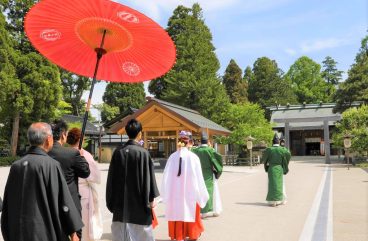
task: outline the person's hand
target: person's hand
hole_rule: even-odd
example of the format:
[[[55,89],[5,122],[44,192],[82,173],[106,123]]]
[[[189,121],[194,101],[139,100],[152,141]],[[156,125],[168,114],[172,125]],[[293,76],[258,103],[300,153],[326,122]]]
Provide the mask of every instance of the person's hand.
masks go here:
[[[154,200],[153,202],[150,202],[150,206],[151,208],[155,208],[157,204]]]
[[[70,240],[73,241],[80,241],[79,237],[77,236],[76,232],[72,233],[70,236]]]

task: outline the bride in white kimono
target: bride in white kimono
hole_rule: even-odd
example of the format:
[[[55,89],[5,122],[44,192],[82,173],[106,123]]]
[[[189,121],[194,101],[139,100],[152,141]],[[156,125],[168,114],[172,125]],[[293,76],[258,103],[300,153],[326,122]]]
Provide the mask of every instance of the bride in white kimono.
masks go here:
[[[81,241],[92,241],[100,239],[102,235],[103,231],[103,226],[101,214],[99,207],[97,188],[96,184],[100,184],[101,180],[101,175],[97,163],[89,152],[83,149],[82,149],[84,158],[86,159],[89,165],[90,172],[90,176],[85,179],[79,178],[79,192],[81,196],[82,215],[82,219],[84,226],[82,229],[82,237]],[[67,143],[73,147],[78,149],[79,139],[80,141],[81,132],[79,128],[73,128],[68,132]]]

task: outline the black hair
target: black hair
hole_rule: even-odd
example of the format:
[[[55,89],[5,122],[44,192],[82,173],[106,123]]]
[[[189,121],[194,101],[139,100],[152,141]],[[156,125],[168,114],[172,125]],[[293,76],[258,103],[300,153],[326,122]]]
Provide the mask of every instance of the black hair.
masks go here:
[[[61,138],[63,132],[66,133],[68,129],[68,127],[67,123],[63,120],[59,119],[60,120],[56,120],[51,124],[53,136],[54,141],[59,141]]]
[[[135,119],[130,119],[125,127],[125,130],[130,140],[131,139],[135,139],[137,136],[142,130],[142,126],[140,122]]]

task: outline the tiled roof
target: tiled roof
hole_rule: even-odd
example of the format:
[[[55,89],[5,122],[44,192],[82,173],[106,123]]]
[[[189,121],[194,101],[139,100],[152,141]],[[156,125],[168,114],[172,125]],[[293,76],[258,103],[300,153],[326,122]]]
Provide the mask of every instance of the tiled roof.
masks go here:
[[[179,115],[184,119],[186,119],[191,122],[202,128],[207,128],[211,129],[228,133],[230,133],[230,131],[229,130],[214,122],[208,119],[203,116],[197,111],[184,107],[174,104],[161,100],[154,98],[150,97],[148,102],[153,101],[154,101],[164,106]]]
[[[60,118],[63,119],[65,122],[70,123],[81,123],[81,127],[83,123],[83,117],[76,116],[72,115],[64,115]],[[88,135],[99,135],[100,132],[98,127],[97,127],[91,123],[92,122],[87,121],[85,134]]]

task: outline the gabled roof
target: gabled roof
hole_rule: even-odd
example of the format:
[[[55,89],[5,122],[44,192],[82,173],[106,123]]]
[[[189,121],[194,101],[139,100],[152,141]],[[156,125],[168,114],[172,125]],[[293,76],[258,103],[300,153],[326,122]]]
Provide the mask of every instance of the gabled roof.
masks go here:
[[[61,119],[68,123],[80,123],[82,126],[83,122],[83,117],[82,117],[71,115],[66,114],[61,117]],[[91,123],[92,122],[87,121],[85,133],[87,135],[99,135],[100,132],[98,127],[97,127]]]
[[[118,132],[124,128],[128,120],[132,118],[138,118],[144,114],[144,112],[149,111],[154,106],[161,109],[172,116],[178,121],[182,122],[183,126],[189,126],[195,131],[199,132],[207,129],[214,133],[225,135],[227,135],[231,132],[229,130],[208,119],[204,117],[197,111],[181,106],[171,103],[154,98],[148,96],[146,105],[132,114],[127,116],[119,121],[115,122],[114,124],[110,125],[109,132],[114,133]]]
[[[271,118],[271,122],[275,123],[275,128],[281,128],[285,127],[285,122],[290,122],[290,129],[296,129],[321,128],[323,127],[323,120],[328,120],[329,126],[333,126],[338,119],[341,119],[341,113],[334,113],[333,110],[336,104],[332,103],[321,103],[319,104],[314,104],[292,105],[271,107],[269,108],[272,112]]]

